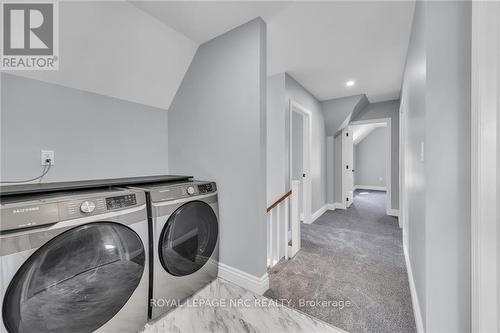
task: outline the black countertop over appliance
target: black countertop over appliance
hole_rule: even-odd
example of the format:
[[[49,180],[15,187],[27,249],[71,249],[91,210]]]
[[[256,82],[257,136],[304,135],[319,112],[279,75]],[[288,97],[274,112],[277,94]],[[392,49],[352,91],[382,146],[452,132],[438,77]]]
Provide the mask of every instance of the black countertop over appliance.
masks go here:
[[[44,193],[71,190],[82,189],[99,188],[117,186],[122,186],[153,183],[162,182],[184,181],[192,178],[192,176],[174,175],[159,175],[157,176],[133,177],[124,178],[104,179],[93,180],[75,181],[48,183],[39,183],[10,185],[0,186],[0,196],[17,195],[23,194]]]

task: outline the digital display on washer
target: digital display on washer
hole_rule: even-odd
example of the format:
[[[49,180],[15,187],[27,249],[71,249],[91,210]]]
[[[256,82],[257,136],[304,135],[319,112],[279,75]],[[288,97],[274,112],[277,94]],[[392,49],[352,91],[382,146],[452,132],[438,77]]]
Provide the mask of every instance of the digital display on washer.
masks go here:
[[[211,192],[215,190],[214,185],[211,183],[205,183],[207,184],[202,184],[198,185],[198,189],[200,193],[207,193]]]
[[[133,206],[136,204],[136,195],[134,194],[128,194],[130,195],[125,195],[113,197],[106,198],[106,204],[107,210],[111,210],[115,209],[124,208],[128,207]]]

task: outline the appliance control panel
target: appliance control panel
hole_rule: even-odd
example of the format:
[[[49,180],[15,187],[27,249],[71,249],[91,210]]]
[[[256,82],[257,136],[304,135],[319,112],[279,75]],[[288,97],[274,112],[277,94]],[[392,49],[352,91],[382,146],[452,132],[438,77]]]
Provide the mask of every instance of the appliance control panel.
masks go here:
[[[80,207],[80,211],[83,213],[91,213],[95,210],[96,206],[95,202],[91,201],[85,201],[81,203]]]
[[[143,204],[145,200],[142,196],[138,198],[136,193],[128,193],[121,195],[114,195],[107,197],[94,197],[80,198],[82,199],[68,201],[60,204],[60,215],[61,219],[72,219],[91,215],[93,216],[106,213],[110,211],[118,210]]]
[[[90,198],[70,201],[60,205],[60,214],[63,219],[66,218],[70,219],[92,214],[99,214],[105,212],[105,203],[103,198],[98,198],[94,197]]]
[[[207,183],[203,184],[199,184],[198,186],[198,190],[200,194],[210,193],[215,191],[216,189],[216,184],[214,183]]]
[[[205,182],[195,181],[190,183],[171,186],[166,186],[155,190],[150,192],[152,201],[156,202],[174,200],[195,196],[209,194],[217,191],[216,184],[215,182]]]
[[[136,200],[136,195],[134,194],[126,194],[128,195],[124,195],[106,198],[106,206],[107,210],[112,210],[117,209],[124,208],[136,205],[137,201]]]
[[[36,227],[52,224],[62,221],[96,215],[109,213],[116,210],[125,209],[130,207],[143,205],[147,202],[143,191],[131,191],[111,190],[111,193],[101,193],[98,195],[86,195],[79,192],[69,194],[64,192],[60,195],[48,194],[44,196],[43,195],[27,200],[20,200],[14,197],[10,200],[6,200],[0,203],[0,232],[17,230],[18,229]]]

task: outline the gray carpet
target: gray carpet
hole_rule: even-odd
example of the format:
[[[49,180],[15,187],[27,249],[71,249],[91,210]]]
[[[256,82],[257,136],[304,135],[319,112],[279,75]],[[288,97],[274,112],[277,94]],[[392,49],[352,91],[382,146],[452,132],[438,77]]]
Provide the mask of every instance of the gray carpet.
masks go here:
[[[385,192],[356,190],[353,206],[346,210],[328,211],[310,225],[302,225],[302,248],[293,259],[281,262],[269,271],[270,288],[265,295],[272,298],[284,298],[292,300],[291,306],[349,332],[416,332],[409,287],[402,245],[402,234],[397,218],[385,215],[386,197]],[[301,300],[313,300],[338,301],[326,306],[301,303]],[[351,303],[350,307],[345,306],[347,301]],[[343,308],[338,300],[344,302]]]

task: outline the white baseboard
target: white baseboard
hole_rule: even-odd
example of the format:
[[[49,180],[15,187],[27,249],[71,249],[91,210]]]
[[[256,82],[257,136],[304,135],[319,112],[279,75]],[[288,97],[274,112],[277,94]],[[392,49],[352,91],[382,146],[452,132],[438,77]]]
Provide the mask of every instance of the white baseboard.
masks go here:
[[[343,203],[337,202],[333,203],[334,210],[335,209],[346,209],[346,207]]]
[[[342,203],[336,202],[334,203],[332,203],[326,204],[327,210],[329,210],[333,211],[337,209],[345,209],[345,208]]]
[[[311,221],[310,223],[314,223],[313,222],[327,211],[327,206],[326,204],[323,206],[314,213],[312,214]]]
[[[219,269],[218,276],[223,279],[233,283],[241,287],[251,291],[257,294],[262,295],[269,289],[269,278],[267,272],[260,277],[258,277],[240,270],[222,263],[219,263]]]
[[[386,187],[384,186],[371,186],[359,185],[355,185],[353,189],[354,190],[373,190],[382,191],[386,191]]]
[[[328,210],[345,209],[345,207],[342,203],[336,202],[332,204],[328,204],[328,203],[323,206],[314,213],[312,214],[311,223],[312,223],[318,218],[322,215]]]
[[[399,218],[399,211],[400,210],[396,209],[387,208],[386,213],[387,215],[394,216]]]
[[[424,333],[424,329],[420,306],[416,289],[415,282],[414,282],[412,269],[407,249],[406,244],[403,244],[403,247],[406,265],[409,283],[414,314],[416,324],[417,332],[420,333]]]

